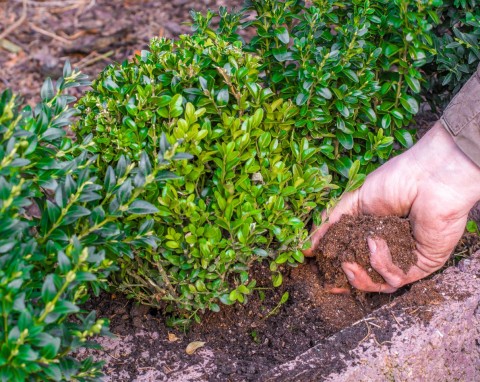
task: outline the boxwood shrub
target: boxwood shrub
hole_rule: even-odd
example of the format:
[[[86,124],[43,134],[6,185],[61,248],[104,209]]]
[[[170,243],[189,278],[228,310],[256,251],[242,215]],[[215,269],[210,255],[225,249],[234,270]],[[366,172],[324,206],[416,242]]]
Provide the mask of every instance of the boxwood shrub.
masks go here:
[[[315,0],[307,2],[300,0],[279,1],[263,0],[246,0],[244,9],[236,13],[222,9],[219,13],[219,28],[212,29],[213,14],[194,13],[194,29],[205,35],[220,34],[233,42],[246,33],[253,37],[246,42],[245,49],[262,57],[262,79],[276,94],[295,103],[300,108],[295,124],[298,135],[307,137],[312,145],[319,148],[321,155],[317,156],[317,165],[327,167],[334,178],[334,183],[341,186],[332,196],[343,191],[349,169],[357,159],[360,164],[360,173],[365,174],[370,172],[401,148],[409,148],[413,143],[413,136],[407,127],[418,110],[423,80],[421,68],[427,61],[427,57],[435,53],[431,31],[438,19],[437,12],[442,1],[432,0],[413,1],[407,0],[351,1]]]
[[[439,21],[433,32],[433,42],[436,54],[429,58],[430,64],[425,68],[426,80],[426,98],[434,109],[442,109],[460,89],[476,70],[480,62],[480,4],[478,0],[446,0],[438,11]]]
[[[0,95],[0,311],[2,322],[0,326],[0,380],[9,382],[24,381],[89,381],[98,380],[101,375],[101,362],[74,357],[72,352],[80,347],[97,346],[90,340],[95,334],[106,333],[107,319],[98,319],[94,312],[81,311],[80,306],[93,293],[98,295],[116,264],[107,257],[126,255],[133,256],[134,249],[156,246],[151,221],[143,219],[142,214],[156,210],[149,204],[139,199],[144,189],[140,185],[132,196],[127,195],[125,186],[142,172],[142,166],[131,164],[125,159],[120,158],[115,170],[110,169],[103,178],[99,178],[94,166],[95,158],[87,149],[91,143],[91,135],[77,142],[66,136],[64,127],[69,125],[76,110],[68,106],[75,98],[63,94],[67,88],[87,84],[85,76],[72,70],[67,63],[62,77],[55,84],[50,80],[46,81],[41,92],[42,101],[33,109],[28,106],[22,108],[19,98],[7,90]]]
[[[146,304],[165,307],[165,301],[174,303],[189,316],[197,317],[196,311],[206,309],[219,310],[219,301],[226,304],[245,301],[256,284],[250,272],[253,262],[262,259],[269,259],[274,286],[282,282],[279,266],[304,261],[301,249],[308,235],[307,224],[312,211],[323,208],[331,185],[329,176],[314,165],[320,149],[311,146],[307,138],[297,139],[294,126],[300,109],[293,103],[277,97],[259,81],[260,58],[244,52],[239,43],[230,43],[220,38],[197,35],[181,37],[178,41],[154,38],[148,51],[144,51],[134,61],[108,67],[93,84],[93,89],[78,103],[83,116],[76,128],[78,135],[93,134],[92,151],[98,154],[97,166],[105,172],[108,164],[124,154],[136,159],[143,149],[152,162],[157,162],[157,152],[162,147],[181,140],[181,150],[190,153],[178,155],[189,160],[175,162],[169,169],[168,181],[151,184],[148,199],[159,211],[154,215],[156,235],[161,239],[159,251],[140,251],[134,259],[120,258],[121,271],[115,278],[117,287]],[[165,134],[165,141],[156,142],[160,134]]]

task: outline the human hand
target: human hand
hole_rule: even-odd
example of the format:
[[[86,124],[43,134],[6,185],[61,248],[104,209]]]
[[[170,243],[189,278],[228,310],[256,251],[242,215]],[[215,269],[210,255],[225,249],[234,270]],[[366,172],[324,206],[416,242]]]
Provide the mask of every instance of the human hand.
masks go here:
[[[418,261],[406,274],[393,263],[387,244],[382,238],[367,238],[371,253],[370,264],[385,280],[385,284],[377,284],[372,281],[365,270],[355,263],[343,263],[342,268],[352,286],[362,291],[391,293],[406,284],[422,279],[442,267],[447,260],[464,231],[469,211],[480,197],[480,170],[457,146],[439,121],[435,126],[411,149],[387,162],[368,176],[364,184],[360,189],[344,195],[338,204],[331,212],[326,223],[314,230],[311,249],[305,251],[305,256],[313,256],[320,240],[331,225],[338,221],[343,214],[357,215],[361,214],[382,216],[393,215],[404,217],[409,217],[412,227]],[[341,293],[346,291],[340,288],[333,288],[332,293]]]

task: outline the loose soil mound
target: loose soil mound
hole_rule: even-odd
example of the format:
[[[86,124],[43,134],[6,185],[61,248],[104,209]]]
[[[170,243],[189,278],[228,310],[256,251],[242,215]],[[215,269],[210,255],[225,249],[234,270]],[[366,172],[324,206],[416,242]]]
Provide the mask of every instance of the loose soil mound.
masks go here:
[[[367,241],[367,237],[375,237],[384,239],[387,243],[392,256],[393,263],[406,273],[417,261],[417,256],[414,251],[415,245],[409,220],[393,216],[383,217],[370,216],[366,215],[358,216],[343,215],[340,220],[329,229],[319,244],[319,250],[317,257],[320,270],[324,276],[326,284],[341,288],[349,287],[348,281],[340,266],[342,262],[354,262],[366,269],[373,281],[377,283],[383,283],[384,279],[370,266],[370,252]]]
[[[122,296],[104,295],[89,304],[88,309],[95,308],[99,317],[109,317],[111,330],[114,334],[123,338],[133,337],[134,348],[125,355],[116,355],[110,361],[106,371],[112,381],[124,381],[133,380],[147,368],[160,369],[168,374],[168,370],[178,371],[201,362],[199,354],[187,355],[185,351],[186,345],[193,341],[205,342],[205,348],[212,352],[214,356],[212,361],[216,369],[216,374],[207,376],[209,381],[255,381],[268,370],[301,354],[333,334],[359,320],[377,308],[389,302],[397,295],[367,294],[361,302],[353,295],[332,295],[323,288],[323,280],[314,260],[308,260],[306,264],[284,270],[284,282],[280,288],[272,288],[268,266],[259,264],[254,271],[258,287],[246,305],[223,306],[219,313],[207,312],[202,316],[202,323],[193,325],[185,332],[168,327],[161,312],[142,306],[137,306]],[[288,301],[277,309],[275,308],[286,290],[290,293]],[[138,335],[142,331],[157,334],[154,339]],[[148,357],[141,356],[149,352],[153,355]],[[174,334],[175,341],[168,341]],[[100,352],[100,357],[106,357]]]

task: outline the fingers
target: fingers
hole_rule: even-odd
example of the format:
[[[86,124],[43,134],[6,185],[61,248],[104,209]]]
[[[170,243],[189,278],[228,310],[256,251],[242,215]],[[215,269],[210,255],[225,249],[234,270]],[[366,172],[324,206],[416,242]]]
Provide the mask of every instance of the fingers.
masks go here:
[[[382,284],[374,283],[371,279],[366,270],[359,265],[355,263],[343,263],[342,268],[346,275],[351,285],[355,288],[362,291],[368,292],[394,293],[397,289],[399,289],[387,284]]]
[[[346,275],[351,285],[357,289],[366,292],[372,292],[393,293],[399,288],[405,285],[421,279],[432,273],[430,264],[423,266],[425,257],[420,255],[418,264],[411,267],[407,275],[401,269],[393,263],[392,257],[386,241],[380,238],[372,237],[368,237],[367,242],[371,253],[370,258],[370,263],[373,269],[379,273],[384,279],[386,283],[382,284],[373,282],[366,270],[356,263],[343,263],[342,268]],[[335,291],[332,288],[332,293],[340,293]]]
[[[311,232],[311,248],[303,251],[304,255],[308,257],[314,256],[321,239],[333,224],[340,220],[341,216],[345,214],[355,215],[358,214],[358,197],[359,195],[358,190],[351,193],[345,194],[328,216],[325,211],[322,215],[322,221],[325,223],[318,227],[314,225]]]
[[[393,263],[390,251],[386,242],[386,241],[380,238],[368,237],[367,241],[371,254],[370,259],[370,263],[373,269],[375,270],[385,279],[386,283],[393,287],[398,288],[406,284],[407,282],[405,273]]]
[[[323,286],[325,287],[324,288],[328,293],[335,294],[342,294],[349,295],[351,292],[351,288],[347,286],[348,287],[338,287],[327,284]]]

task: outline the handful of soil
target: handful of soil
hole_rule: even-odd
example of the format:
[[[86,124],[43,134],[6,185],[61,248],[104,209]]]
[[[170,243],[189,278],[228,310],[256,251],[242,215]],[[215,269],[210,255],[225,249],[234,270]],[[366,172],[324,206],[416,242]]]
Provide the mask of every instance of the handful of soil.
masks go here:
[[[411,267],[417,263],[417,256],[414,251],[415,245],[409,220],[393,216],[381,217],[366,215],[357,216],[343,215],[339,221],[331,226],[320,242],[317,257],[318,264],[327,285],[340,288],[349,288],[349,283],[341,267],[341,262],[355,262],[367,271],[374,283],[384,283],[385,281],[380,274],[373,269],[370,264],[370,252],[367,241],[367,237],[375,237],[384,239],[388,245],[391,253],[393,263],[407,273]]]

